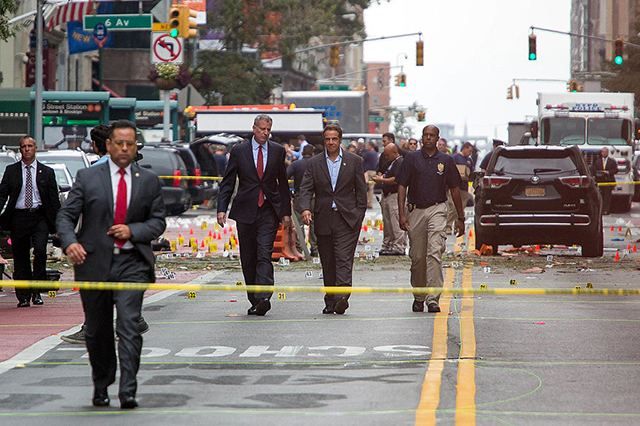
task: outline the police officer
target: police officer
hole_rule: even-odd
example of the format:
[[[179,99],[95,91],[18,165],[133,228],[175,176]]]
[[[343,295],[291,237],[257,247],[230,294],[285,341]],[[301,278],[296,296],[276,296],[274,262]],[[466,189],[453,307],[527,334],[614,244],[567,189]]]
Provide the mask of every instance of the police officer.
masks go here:
[[[464,235],[464,213],[459,189],[460,183],[460,176],[452,157],[437,150],[436,143],[439,138],[439,129],[432,124],[423,128],[421,150],[406,154],[401,172],[397,179],[398,187],[399,222],[402,229],[408,231],[410,245],[409,254],[411,261],[411,285],[415,288],[443,286],[442,256],[444,252],[446,239],[445,230],[447,214],[446,191],[448,187],[457,212],[456,226],[457,236]],[[425,299],[427,303],[428,312],[440,312],[439,301],[440,294],[415,294],[412,308],[413,312],[423,312]]]

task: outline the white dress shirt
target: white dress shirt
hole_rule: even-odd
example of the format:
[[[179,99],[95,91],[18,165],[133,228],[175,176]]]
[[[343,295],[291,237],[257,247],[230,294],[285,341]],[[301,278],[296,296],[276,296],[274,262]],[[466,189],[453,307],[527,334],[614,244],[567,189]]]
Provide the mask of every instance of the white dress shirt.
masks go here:
[[[32,208],[36,208],[41,207],[42,203],[41,199],[36,182],[37,168],[37,162],[33,161],[30,165],[31,169],[32,191]],[[27,166],[23,161],[21,164],[22,180],[23,184],[18,197],[15,208],[18,209],[25,209],[25,193],[26,171]]]
[[[113,211],[115,215],[116,202],[118,193],[118,187],[121,175],[119,174],[120,167],[117,165],[109,157],[108,161],[110,172],[112,190],[113,198]],[[132,184],[131,171],[131,165],[129,164],[125,169],[125,173],[124,178],[126,183],[127,189],[127,209],[130,205]],[[127,240],[122,247],[124,249],[130,249],[134,248],[133,244]]]

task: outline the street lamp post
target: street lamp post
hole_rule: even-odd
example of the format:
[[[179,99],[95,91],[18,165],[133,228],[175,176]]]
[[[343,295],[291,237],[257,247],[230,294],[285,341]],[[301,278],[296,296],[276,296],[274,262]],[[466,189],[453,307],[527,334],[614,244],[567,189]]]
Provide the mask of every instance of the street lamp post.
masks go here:
[[[36,52],[35,75],[35,94],[34,117],[34,136],[37,147],[41,149],[44,148],[43,131],[42,125],[43,121],[42,102],[43,104],[43,18],[43,14],[42,10],[43,6],[43,0],[37,0],[36,21]]]

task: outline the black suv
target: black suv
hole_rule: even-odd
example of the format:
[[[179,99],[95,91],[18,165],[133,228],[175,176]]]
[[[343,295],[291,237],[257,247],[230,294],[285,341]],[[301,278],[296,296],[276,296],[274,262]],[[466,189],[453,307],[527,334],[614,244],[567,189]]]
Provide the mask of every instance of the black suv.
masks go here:
[[[582,246],[582,257],[600,257],[603,253],[603,234],[601,210],[601,196],[578,147],[538,146],[497,147],[475,192],[475,218],[476,248],[480,249],[483,243],[492,246],[495,255],[500,244],[522,245],[527,244],[578,244]]]
[[[142,158],[138,162],[139,166],[149,169],[159,176],[187,176],[188,172],[185,164],[177,150],[172,148],[156,147],[147,145],[141,150]],[[163,182],[162,193],[164,203],[168,215],[179,215],[187,210],[191,207],[191,197],[186,180],[177,178],[164,178],[160,180]]]

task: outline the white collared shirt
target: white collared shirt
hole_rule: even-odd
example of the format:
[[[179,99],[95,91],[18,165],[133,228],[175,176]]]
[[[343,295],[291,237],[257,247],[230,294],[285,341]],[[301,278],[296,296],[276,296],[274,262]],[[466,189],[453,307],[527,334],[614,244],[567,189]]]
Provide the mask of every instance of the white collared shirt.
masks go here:
[[[36,208],[41,207],[42,203],[41,199],[36,182],[37,168],[37,162],[33,161],[30,165],[31,169],[32,191],[32,208]],[[26,169],[27,165],[21,161],[21,166],[22,180],[23,184],[16,202],[15,209],[25,209],[25,191],[26,173]]]
[[[116,203],[118,191],[118,187],[120,179],[119,166],[115,164],[111,158],[109,158],[108,161],[109,166],[112,190],[113,198],[113,210],[115,215]],[[125,173],[124,177],[127,187],[127,209],[130,205],[132,185],[131,168],[131,163],[125,169]],[[129,249],[134,248],[133,244],[128,240],[122,247],[124,249]]]

